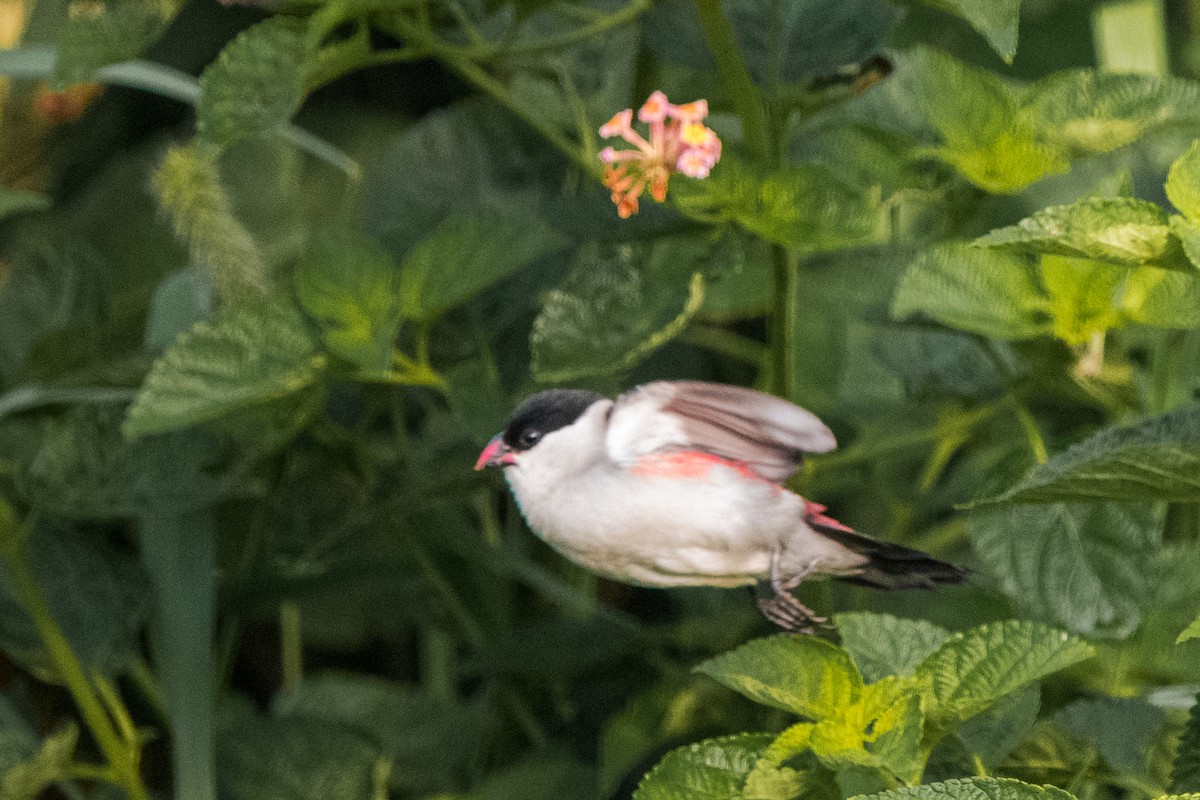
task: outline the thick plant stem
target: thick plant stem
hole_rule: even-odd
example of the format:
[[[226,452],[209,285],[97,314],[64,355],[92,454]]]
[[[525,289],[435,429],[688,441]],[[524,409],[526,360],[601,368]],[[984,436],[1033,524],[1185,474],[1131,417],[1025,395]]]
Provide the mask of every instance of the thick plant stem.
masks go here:
[[[108,762],[112,779],[126,790],[131,800],[149,800],[149,795],[141,780],[139,772],[139,753],[136,743],[126,743],[87,677],[82,666],[53,617],[48,604],[32,572],[27,547],[24,542],[12,542],[5,549],[5,557],[22,605],[31,618],[58,674],[65,683],[97,745]]]
[[[754,84],[731,27],[723,12],[721,0],[694,0],[707,43],[717,63],[719,73],[729,100],[733,103],[742,122],[744,145],[752,160],[761,165],[768,162],[770,155],[767,133],[766,117],[760,92]]]

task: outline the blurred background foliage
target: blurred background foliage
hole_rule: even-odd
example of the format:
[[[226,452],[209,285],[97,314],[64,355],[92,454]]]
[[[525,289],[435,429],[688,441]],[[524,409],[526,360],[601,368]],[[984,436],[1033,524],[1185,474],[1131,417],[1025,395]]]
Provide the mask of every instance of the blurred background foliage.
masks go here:
[[[670,754],[638,797],[842,797],[949,778],[1014,778],[1094,798],[1200,791],[1200,721],[1186,722],[1200,683],[1200,645],[1186,640],[1200,605],[1200,275],[1200,6],[1193,0],[726,0],[262,0],[0,0],[0,265],[0,796],[7,798],[452,798],[628,798],[649,769],[682,744],[756,731]],[[742,592],[639,589],[595,579],[533,538],[496,476],[471,473],[473,458],[524,394],[554,384],[615,393],[654,378],[695,378],[754,386],[805,404],[835,428],[842,449],[809,462],[793,486],[856,528],[972,567],[967,586],[891,596],[840,585],[805,586],[804,602],[840,614],[841,646],[772,638],[732,650],[771,631]],[[678,102],[707,98],[725,155],[707,180],[673,177],[667,200],[621,221],[602,187],[597,127],[658,89]],[[833,705],[751,689],[747,676],[778,659],[767,685],[817,664],[850,689]],[[815,729],[850,708],[863,715],[853,744],[821,745]],[[992,660],[987,685],[962,690],[968,645]],[[969,786],[1015,800],[1056,791],[1002,782]]]

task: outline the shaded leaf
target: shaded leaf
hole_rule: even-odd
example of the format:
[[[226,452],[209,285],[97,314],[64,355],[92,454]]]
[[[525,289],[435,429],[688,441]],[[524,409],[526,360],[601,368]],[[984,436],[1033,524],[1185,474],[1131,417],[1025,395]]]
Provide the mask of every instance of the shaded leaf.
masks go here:
[[[218,777],[221,796],[236,800],[359,800],[381,796],[381,781],[386,777],[389,765],[377,746],[353,729],[334,722],[304,718],[290,718],[282,721],[244,720],[222,732],[218,738]]]
[[[135,58],[158,36],[166,21],[163,14],[166,4],[133,0],[107,0],[102,4],[95,4],[78,13],[70,13],[57,38],[58,49],[52,83],[58,88],[93,79],[95,72],[102,67]]]
[[[1070,204],[1043,209],[1014,225],[995,230],[975,241],[977,245],[1009,249],[1018,252],[1051,254],[1096,259],[1109,263],[1130,266],[1148,264],[1188,268],[1170,231],[1166,213],[1155,204],[1132,198],[1089,198]]]
[[[1100,755],[1115,772],[1130,775],[1145,774],[1150,753],[1166,722],[1166,714],[1163,709],[1137,698],[1098,697],[1093,699],[1078,700],[1060,709],[1053,717],[1054,721],[1080,740],[1093,743]]]
[[[407,254],[401,266],[400,296],[404,315],[411,319],[431,319],[460,304],[489,286],[535,261],[564,248],[568,242],[562,235],[533,216],[453,215],[443,221],[434,231]]]
[[[546,292],[544,304],[531,330],[532,371],[537,382],[560,383],[630,368],[655,349],[679,334],[703,303],[704,283],[701,274],[692,272],[696,261],[708,250],[704,240],[667,238],[643,245],[609,245],[589,244],[577,250],[572,269],[560,288]]]
[[[967,753],[978,758],[989,769],[999,766],[1035,724],[1041,703],[1040,684],[1032,683],[998,700],[992,707],[960,724],[953,734]]]
[[[1192,707],[1180,738],[1177,753],[1171,774],[1171,791],[1177,794],[1192,792],[1200,792],[1200,695]]]
[[[728,800],[739,796],[743,785],[759,759],[774,737],[770,734],[751,734],[747,733],[707,740],[672,751],[642,780],[634,794],[634,800]]]
[[[223,313],[210,322],[201,323],[185,334],[155,362],[125,422],[123,432],[129,439],[212,421],[237,409],[292,395],[315,381],[324,365],[324,357],[318,354],[305,322],[296,309],[286,302],[248,302]]]
[[[696,670],[757,702],[786,710],[816,720],[835,714],[846,704],[856,702],[862,690],[862,679],[845,650],[813,637],[796,635],[780,635],[755,640],[702,663]]]
[[[1079,633],[1123,637],[1132,633],[1141,619],[1141,610],[1156,583],[1162,521],[1147,508],[1095,503],[1086,505],[1057,503],[1033,506],[1013,506],[973,515],[970,528],[973,545],[986,569],[997,577],[1004,592],[1034,615]]]
[[[1000,778],[969,778],[971,779],[952,780],[921,786],[907,787],[859,797],[854,800],[1073,800],[1072,794],[1052,786],[1036,786],[1012,779]]]
[[[294,279],[298,298],[305,311],[320,323],[325,346],[333,353],[366,370],[385,371],[391,366],[395,342],[401,323],[400,273],[384,249],[367,237],[348,230],[324,229],[313,236],[297,265]]]
[[[309,56],[304,22],[296,18],[285,16],[274,16],[244,31],[223,48],[217,59],[206,68],[200,79],[201,94],[196,106],[197,137],[222,149],[237,140],[280,131],[299,107],[304,96],[304,78]]]
[[[885,614],[862,612],[849,612],[835,615],[835,620],[843,647],[850,653],[865,681],[875,682],[889,675],[911,675],[917,666],[950,635],[949,631],[927,621],[904,619]]]
[[[982,35],[1005,62],[1011,64],[1017,48],[1019,11],[1021,0],[925,0],[926,3],[942,10],[948,10],[966,20]]]
[[[1001,697],[1047,675],[1089,658],[1094,653],[1090,645],[1063,632],[1032,622],[1012,620],[984,625],[952,636],[918,666],[915,676],[929,681],[929,696],[925,714],[930,723],[942,727],[954,725],[980,713]]]
[[[949,242],[924,252],[913,261],[903,275],[892,305],[892,315],[899,320],[919,313],[953,327],[996,338],[1013,339],[1028,338],[1051,332],[1052,327],[1048,303],[1028,262],[1018,256]]]
[[[212,312],[213,302],[211,285],[199,271],[191,266],[169,274],[156,288],[151,303],[144,338],[145,347],[150,350],[160,352],[173,344],[177,336],[209,316]]]
[[[1191,405],[1167,413],[1128,424],[1108,427],[1034,468],[1004,494],[986,501],[1043,502],[1090,499],[1101,500],[1161,500],[1195,503],[1200,499],[1200,406]]]

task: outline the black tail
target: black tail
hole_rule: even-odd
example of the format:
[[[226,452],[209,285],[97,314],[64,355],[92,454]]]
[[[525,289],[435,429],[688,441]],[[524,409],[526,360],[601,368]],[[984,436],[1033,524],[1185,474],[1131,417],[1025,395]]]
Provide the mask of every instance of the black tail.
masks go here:
[[[811,527],[855,552],[867,557],[869,561],[858,574],[838,577],[848,583],[880,589],[931,589],[940,584],[955,584],[963,582],[970,574],[965,569],[936,559],[923,552],[895,544],[881,541],[857,532],[815,524],[809,521]]]

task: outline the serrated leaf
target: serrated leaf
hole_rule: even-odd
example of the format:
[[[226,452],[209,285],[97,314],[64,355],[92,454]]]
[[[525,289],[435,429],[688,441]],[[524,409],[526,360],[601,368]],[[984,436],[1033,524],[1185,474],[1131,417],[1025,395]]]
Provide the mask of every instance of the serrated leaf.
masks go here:
[[[954,732],[955,737],[970,756],[977,757],[984,766],[991,769],[1000,765],[1012,750],[1022,740],[1035,724],[1040,707],[1041,695],[1039,684],[1033,683],[998,700],[992,707],[959,725]]]
[[[563,236],[534,216],[502,216],[490,214],[447,217],[434,231],[407,254],[401,266],[400,292],[404,316],[411,319],[429,320],[464,302],[479,292],[524,267],[565,247],[567,242]]]
[[[980,713],[1001,697],[1045,676],[1091,657],[1093,650],[1090,645],[1063,632],[1032,622],[1011,620],[1005,622],[986,624],[951,637],[917,667],[915,677],[930,682],[926,716],[930,723],[938,727],[952,726]]]
[[[37,192],[16,189],[0,186],[0,219],[20,213],[45,210],[51,206],[51,198],[47,195]]]
[[[1040,141],[1033,132],[1021,126],[1011,130],[1006,130],[974,147],[951,147],[931,148],[928,153],[950,165],[979,188],[995,194],[1012,194],[1047,176],[1067,173],[1070,164],[1062,153]]]
[[[1011,64],[1017,50],[1019,11],[1021,0],[924,0],[927,4],[940,9],[950,11],[968,22],[982,35],[1005,62]]]
[[[272,17],[244,31],[223,48],[217,59],[200,76],[201,94],[196,107],[198,138],[221,149],[238,140],[280,131],[299,107],[304,97],[304,79],[310,56],[304,22],[296,18],[281,15]]]
[[[1047,502],[1066,500],[1162,500],[1178,502],[1200,502],[1200,406],[1190,405],[1171,412],[1128,424],[1108,427],[1034,468],[1004,494],[986,501]]]
[[[1180,739],[1171,777],[1171,791],[1177,794],[1200,792],[1200,695],[1190,711]]]
[[[1132,775],[1144,774],[1153,745],[1162,732],[1166,719],[1164,710],[1142,699],[1136,698],[1099,697],[1075,701],[1056,712],[1053,720],[1078,739],[1094,744],[1097,751],[1110,767],[1119,774]]]
[[[585,377],[614,373],[629,368],[681,332],[703,303],[704,280],[693,268],[709,247],[703,240],[664,237],[649,244],[601,245],[593,242],[578,249],[570,272],[561,286],[546,293],[542,309],[534,322],[530,336],[533,378],[542,383],[563,383]]]
[[[910,676],[917,666],[950,635],[949,631],[927,621],[904,619],[885,614],[862,612],[850,612],[834,615],[842,645],[852,656],[865,681],[870,682],[878,681],[888,675]]]
[[[975,244],[1024,252],[1088,258],[1125,266],[1150,264],[1184,267],[1177,245],[1171,235],[1166,213],[1155,204],[1132,198],[1097,198],[1043,209],[1013,225],[995,230],[976,240]]]
[[[29,541],[33,572],[54,617],[79,661],[88,669],[112,676],[128,666],[138,653],[140,633],[147,615],[149,600],[148,580],[134,557],[98,538],[40,524],[34,530]],[[33,623],[24,610],[9,570],[0,568],[0,650],[44,680],[59,681],[52,662]]]
[[[920,786],[906,787],[870,795],[861,795],[852,800],[1074,800],[1074,795],[1053,786],[1036,786],[1013,779],[1001,778],[971,778],[947,781]]]
[[[298,298],[305,311],[320,323],[325,344],[331,352],[368,371],[385,371],[391,366],[395,344],[401,322],[400,273],[386,252],[371,239],[350,230],[324,229],[313,236],[297,264],[294,279]]]
[[[1164,187],[1168,198],[1174,207],[1192,223],[1200,222],[1200,139],[1193,142],[1190,148],[1172,164]]]
[[[403,685],[368,676],[332,673],[305,677],[301,683],[282,692],[272,703],[272,715],[280,720],[301,719],[321,721],[359,731],[381,745],[382,753],[394,764],[390,782],[394,790],[415,795],[434,793],[454,785],[458,777],[468,770],[480,755],[487,723],[486,707],[479,703],[463,704],[428,694]]]
[[[834,713],[820,720],[812,729],[808,744],[821,763],[833,770],[839,770],[849,767],[865,767],[875,770],[883,770],[909,783],[919,780],[924,761],[921,749],[923,722],[920,696],[913,680],[890,676],[864,687],[857,701],[847,701]]]
[[[1023,608],[1040,618],[1083,634],[1125,637],[1132,633],[1140,621],[1141,611],[1157,581],[1158,554],[1161,542],[1161,521],[1150,509],[1101,503],[1081,504],[1058,503],[1032,506],[1011,506],[974,515],[969,528],[973,544],[983,566],[998,579],[1004,592]]]
[[[901,319],[920,313],[949,326],[995,338],[1012,339],[1028,338],[1048,333],[1052,330],[1049,304],[1029,263],[1019,256],[948,242],[924,252],[915,259],[904,273],[892,304],[892,316]]]
[[[1117,73],[1088,69],[1065,71],[1039,81],[1026,91],[1023,114],[1049,144],[1081,153],[1107,152],[1131,143],[1150,131],[1162,125],[1200,119],[1200,88],[1194,82],[1177,78]]]
[[[770,734],[751,734],[747,733],[711,739],[672,751],[642,780],[633,796],[634,800],[727,800],[738,797],[747,778],[774,737]]]
[[[247,302],[224,312],[212,321],[199,324],[183,336],[155,362],[126,418],[122,433],[130,439],[212,421],[238,409],[292,395],[316,381],[325,363],[298,310],[287,301]]]
[[[1123,288],[1138,274],[1152,272],[1148,270],[1132,271],[1113,267],[1093,260],[1047,255],[1040,259],[1039,273],[1050,302],[1054,335],[1071,345],[1081,345],[1089,341],[1093,335],[1118,327],[1126,321],[1119,304],[1125,299]]]
[[[353,729],[334,722],[297,717],[281,721],[245,720],[221,733],[218,739],[218,782],[220,795],[231,800],[263,800],[267,798],[289,798],[293,800],[362,800],[385,795],[381,782],[390,768],[378,745]]]
[[[102,67],[135,58],[156,38],[166,22],[165,11],[169,5],[141,0],[109,0],[81,8],[80,13],[70,13],[57,38],[58,49],[52,84],[59,88],[92,79],[95,72]]]
[[[847,652],[833,645],[813,637],[780,635],[752,641],[734,650],[705,661],[695,669],[757,702],[786,710],[816,720],[836,714],[843,705],[856,702],[862,690],[862,679]]]

